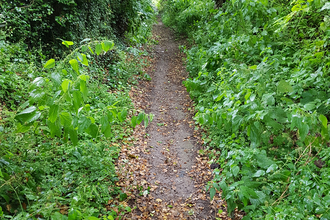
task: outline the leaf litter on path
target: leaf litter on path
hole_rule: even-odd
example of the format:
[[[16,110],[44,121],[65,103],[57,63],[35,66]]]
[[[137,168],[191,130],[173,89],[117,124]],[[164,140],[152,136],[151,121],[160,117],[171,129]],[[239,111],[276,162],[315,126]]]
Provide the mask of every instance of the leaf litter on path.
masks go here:
[[[154,119],[146,130],[142,125],[135,126],[134,135],[134,144],[123,145],[121,153],[117,163],[117,171],[119,178],[118,184],[128,196],[126,201],[129,206],[133,208],[131,213],[125,215],[124,219],[232,219],[227,216],[225,201],[221,199],[221,192],[217,191],[211,202],[209,192],[205,192],[205,186],[213,177],[206,153],[198,154],[202,143],[200,132],[194,130],[193,113],[193,104],[182,82],[187,76],[183,62],[184,54],[179,51],[179,42],[175,42],[173,33],[160,22],[154,26],[154,36],[158,36],[159,44],[147,49],[154,56],[146,58],[151,62],[145,68],[145,72],[151,76],[152,81],[140,81],[138,87],[132,87],[130,94],[136,109],[142,109],[148,113],[155,114]]]

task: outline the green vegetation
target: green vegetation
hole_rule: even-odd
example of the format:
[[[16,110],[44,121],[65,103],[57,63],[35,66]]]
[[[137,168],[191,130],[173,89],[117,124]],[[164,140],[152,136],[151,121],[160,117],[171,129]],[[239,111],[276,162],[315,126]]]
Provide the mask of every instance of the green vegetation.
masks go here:
[[[105,218],[106,219],[121,219],[124,214],[131,211],[130,207],[120,202],[125,200],[127,196],[116,184],[117,178],[114,162],[118,156],[122,142],[129,142],[134,127],[144,121],[145,126],[153,117],[133,109],[128,93],[131,85],[144,78],[139,58],[144,52],[131,46],[147,43],[151,26],[154,21],[154,13],[148,0],[140,1],[129,0],[125,1],[71,1],[55,0],[49,1],[35,0],[30,3],[23,1],[11,1],[7,3],[1,3],[2,12],[0,23],[5,24],[1,29],[0,46],[0,100],[2,105],[0,109],[0,219],[68,219],[72,220]],[[110,205],[109,201],[118,200]]]
[[[330,21],[329,13],[330,3],[322,0],[293,0],[289,1],[247,0],[218,1],[217,7],[212,0],[168,0],[162,2],[163,13],[163,21],[172,27],[179,33],[186,35],[193,46],[187,51],[187,68],[191,78],[185,81],[185,85],[196,102],[196,121],[208,131],[204,136],[205,144],[212,149],[211,160],[220,164],[222,171],[216,168],[214,180],[207,185],[212,199],[217,190],[222,189],[222,196],[227,201],[229,214],[233,212],[236,207],[246,213],[245,219],[330,219],[330,177],[329,118],[329,75],[330,57],[329,53]]]

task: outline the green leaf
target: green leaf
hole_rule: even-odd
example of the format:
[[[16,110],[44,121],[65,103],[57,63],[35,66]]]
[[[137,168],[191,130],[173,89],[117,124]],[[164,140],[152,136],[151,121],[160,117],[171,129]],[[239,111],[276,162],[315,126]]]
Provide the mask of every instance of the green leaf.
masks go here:
[[[69,48],[69,46],[73,45],[74,43],[71,41],[62,41],[62,44]]]
[[[216,190],[213,186],[210,190],[210,200],[212,201],[216,193]]]
[[[15,133],[24,133],[28,131],[29,131],[29,130],[31,126],[32,125],[26,125],[28,126],[23,125],[20,123],[18,123],[17,126]]]
[[[59,120],[57,120],[53,123],[49,120],[48,119],[47,123],[51,133],[51,137],[55,137],[54,136],[60,137],[61,135],[62,130],[60,124]]]
[[[137,117],[137,124],[139,124],[143,121],[144,115],[144,113],[139,113],[139,115]]]
[[[79,65],[77,60],[75,59],[73,59],[69,61],[70,64],[74,71],[76,71],[79,75]]]
[[[84,99],[86,100],[88,95],[88,89],[87,91],[86,81],[82,80],[80,80],[80,91],[82,94]]]
[[[70,140],[71,140],[73,145],[76,146],[77,146],[78,142],[78,138],[77,131],[78,130],[72,129],[69,130]],[[70,220],[70,217],[69,218]]]
[[[307,135],[309,131],[309,127],[308,124],[304,123],[301,123],[299,126],[298,124],[299,134],[301,141],[304,141],[306,137],[306,135]]]
[[[103,133],[105,136],[106,137],[108,138],[111,137],[111,126],[109,123],[108,125],[105,129]]]
[[[36,120],[40,117],[41,113],[37,111],[36,112],[37,108],[34,106],[32,106],[28,108],[17,114],[15,117],[18,120],[22,123],[29,123]]]
[[[81,92],[77,91],[75,91],[72,93],[73,99],[73,104],[76,114],[78,114],[78,111],[81,106],[82,102]]]
[[[72,81],[67,79],[65,79],[62,83],[61,85],[62,89],[64,92],[65,94],[68,90],[71,83],[72,85]]]
[[[56,212],[53,214],[52,213],[51,219],[54,220],[66,220],[69,218],[67,216],[60,214],[62,213]]]
[[[277,91],[281,93],[290,92],[294,91],[293,90],[292,86],[287,82],[285,80],[281,80],[278,85],[277,87]]]
[[[120,193],[120,201],[124,201],[127,197],[127,194],[125,193]]]
[[[133,129],[136,127],[137,123],[137,118],[138,117],[134,116],[131,118],[131,122]]]
[[[153,120],[154,116],[155,115],[151,113],[149,114],[150,122],[154,121]]]
[[[263,170],[259,170],[252,176],[255,177],[259,177],[264,175],[265,173],[265,171]]]
[[[102,43],[102,48],[106,53],[109,49],[110,50],[113,48],[114,44],[112,41],[105,41],[103,42]]]
[[[100,54],[102,51],[102,45],[101,44],[97,44],[95,50],[96,54],[99,55],[100,55]]]
[[[144,117],[144,126],[147,127],[149,122],[148,115],[145,114]]]
[[[98,126],[96,124],[92,123],[86,131],[86,132],[92,136],[94,138],[96,138],[98,134]]]
[[[81,56],[78,56],[78,59],[83,65],[88,66],[88,62],[87,58],[85,54],[78,54]]]
[[[324,10],[329,10],[330,8],[330,2],[326,2],[322,8],[321,7],[321,11]]]
[[[86,117],[83,117],[79,119],[78,122],[78,131],[79,133],[85,131],[91,124],[92,123],[90,119]]]
[[[47,118],[51,121],[50,122],[54,123],[56,120],[58,116],[59,112],[59,106],[55,104],[51,106],[49,112],[49,118]]]
[[[250,66],[249,69],[256,70],[257,69],[257,65],[252,65],[254,66]]]
[[[120,121],[121,122],[125,121],[127,114],[127,110],[125,109],[123,109],[118,116],[118,118]]]
[[[44,66],[45,69],[49,69],[54,67],[55,65],[55,59],[52,59],[48,60]]]
[[[70,127],[72,123],[72,118],[70,114],[71,113],[65,112],[61,112],[60,116],[61,124],[65,126],[66,127]]]
[[[327,119],[324,115],[320,114],[319,116],[319,120],[320,120],[324,128],[327,128],[328,127],[327,123],[328,125],[328,120]]]
[[[235,176],[237,176],[238,172],[239,174],[240,168],[236,165],[232,167],[231,168],[231,173]]]
[[[88,48],[93,55],[94,53],[91,47],[88,45]]]
[[[98,218],[93,216],[89,216],[88,218],[87,216],[87,220],[101,220]]]

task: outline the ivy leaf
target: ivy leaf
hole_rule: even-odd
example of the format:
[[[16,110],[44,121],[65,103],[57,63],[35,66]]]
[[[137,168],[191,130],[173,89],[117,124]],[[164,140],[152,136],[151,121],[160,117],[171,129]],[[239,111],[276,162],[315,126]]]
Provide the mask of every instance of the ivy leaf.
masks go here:
[[[45,69],[49,69],[54,67],[55,65],[55,59],[52,59],[48,60],[44,66]]]
[[[96,54],[99,55],[100,55],[100,54],[102,51],[102,45],[101,44],[97,44],[95,50]]]
[[[73,59],[69,61],[70,64],[74,71],[76,71],[79,75],[79,65],[77,60],[75,59]]]

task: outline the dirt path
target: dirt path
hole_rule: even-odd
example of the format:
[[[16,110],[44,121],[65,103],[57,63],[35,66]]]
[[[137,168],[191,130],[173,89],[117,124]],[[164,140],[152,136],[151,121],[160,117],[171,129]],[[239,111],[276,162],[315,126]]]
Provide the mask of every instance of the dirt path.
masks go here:
[[[160,42],[149,51],[152,58],[150,66],[146,71],[152,78],[151,82],[142,81],[137,88],[133,88],[130,94],[137,109],[142,109],[146,112],[154,114],[154,119],[145,131],[144,126],[137,126],[135,130],[135,146],[123,147],[121,156],[119,160],[119,176],[127,183],[120,185],[126,188],[130,207],[136,207],[126,219],[214,219],[218,217],[226,220],[225,211],[221,216],[217,215],[218,210],[224,207],[224,201],[219,198],[210,202],[209,193],[205,191],[205,185],[212,180],[212,172],[206,156],[202,156],[197,153],[201,148],[199,135],[195,128],[193,117],[194,113],[192,100],[182,83],[188,76],[183,62],[184,54],[180,52],[179,46],[186,42],[176,40],[174,35],[170,29],[165,27],[160,20],[154,27],[153,35]]]
[[[150,144],[153,148],[147,158],[151,165],[150,174],[147,181],[151,182],[158,183],[159,187],[151,195],[155,198],[160,199],[170,206],[176,206],[196,197],[197,192],[193,178],[189,176],[190,172],[195,168],[197,152],[199,148],[193,137],[194,127],[192,120],[192,116],[188,110],[191,101],[185,88],[182,84],[182,80],[185,79],[187,75],[181,62],[182,58],[179,52],[179,44],[174,38],[173,34],[160,22],[154,26],[154,31],[159,37],[159,44],[155,48],[155,52],[158,60],[153,78],[154,86],[150,95],[150,112],[155,115],[155,120],[146,131],[150,134]],[[202,219],[210,219],[210,209],[208,200],[200,200],[194,201],[197,210],[189,210],[189,215]]]

